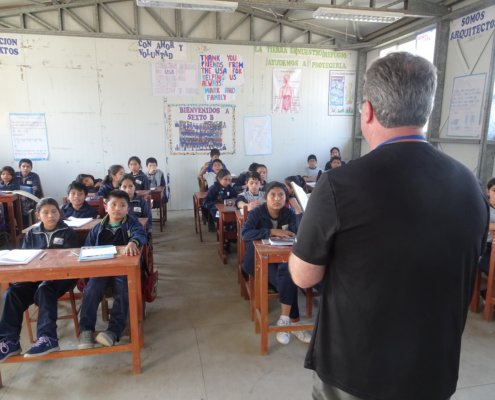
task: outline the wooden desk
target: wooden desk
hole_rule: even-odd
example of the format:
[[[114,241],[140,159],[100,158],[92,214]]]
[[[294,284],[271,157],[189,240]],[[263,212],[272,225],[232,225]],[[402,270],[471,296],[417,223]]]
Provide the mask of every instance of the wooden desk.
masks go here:
[[[254,241],[255,255],[255,299],[254,303],[255,309],[255,330],[261,334],[261,354],[265,356],[268,352],[268,333],[273,332],[303,330],[312,330],[315,324],[306,324],[283,326],[269,325],[268,320],[268,268],[270,263],[287,263],[293,247],[289,246],[277,246],[263,245],[261,241]]]
[[[153,189],[151,189],[151,196],[153,203],[158,205],[159,211],[160,231],[163,232],[163,228],[167,219],[167,206],[163,201],[164,196],[164,192],[166,188],[165,186],[160,186]]]
[[[240,294],[244,299],[249,300],[250,296],[247,288],[248,286],[248,281],[246,281],[242,272],[242,263],[244,258],[245,250],[245,244],[242,238],[242,228],[245,221],[244,214],[238,208],[235,212],[236,216],[237,228],[237,244],[238,266],[238,282],[240,285]]]
[[[225,232],[225,228],[228,223],[236,223],[236,214],[235,216],[236,207],[232,206],[226,206],[222,204],[217,204],[217,209],[219,213],[219,217],[217,230],[219,243],[219,254],[223,264],[227,264],[227,257],[224,246],[225,240],[236,239],[237,237],[235,232]]]
[[[22,216],[21,199],[19,195],[14,193],[9,194],[7,193],[0,193],[0,204],[7,204],[7,215],[9,227],[10,235],[10,239],[12,247],[15,248],[19,245],[17,234],[16,235],[17,229],[20,233],[23,229]]]
[[[42,259],[37,258],[26,265],[1,266],[0,284],[5,288],[9,283],[16,282],[87,278],[94,277],[117,276],[126,276],[128,283],[130,330],[130,343],[108,347],[100,347],[83,350],[76,349],[59,351],[33,358],[25,358],[21,355],[11,357],[3,362],[7,363],[30,362],[62,358],[121,352],[131,352],[133,357],[133,373],[141,373],[140,349],[144,345],[143,320],[143,304],[141,288],[140,255],[134,256],[127,256],[123,255],[124,246],[118,246],[118,254],[114,259],[100,260],[88,262],[79,262],[77,258],[70,253],[75,249],[49,249],[44,251],[48,254]]]
[[[208,192],[194,192],[193,195],[194,219],[195,217],[195,230],[196,234],[199,232],[201,242],[203,241],[202,234],[202,226],[201,228],[202,223],[201,218],[200,211],[207,193]]]

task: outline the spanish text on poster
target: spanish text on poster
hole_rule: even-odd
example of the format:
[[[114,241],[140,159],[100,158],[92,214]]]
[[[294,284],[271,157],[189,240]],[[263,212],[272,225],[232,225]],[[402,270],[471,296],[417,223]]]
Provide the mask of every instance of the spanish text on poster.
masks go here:
[[[482,123],[482,106],[485,87],[486,74],[474,74],[455,78],[452,92],[449,115],[449,119],[447,136],[477,138],[481,137]]]
[[[274,113],[299,113],[301,105],[301,94],[300,92],[302,69],[273,69],[273,100],[272,109]]]
[[[45,114],[41,113],[10,113],[9,116],[14,160],[19,160],[23,158],[28,158],[32,160],[44,160],[48,159],[48,154],[47,131],[45,118]]]
[[[235,101],[237,88],[244,84],[244,62],[240,56],[231,54],[224,55],[210,54],[200,54],[200,72],[201,86],[204,91],[204,99],[208,102],[230,102]]]
[[[196,63],[174,62],[166,62],[162,63],[152,63],[152,70],[153,95],[166,97],[169,96],[175,96],[179,97],[184,96],[193,96],[199,94],[197,67]]]
[[[329,100],[328,116],[349,116],[354,115],[355,109],[354,103],[355,83],[356,75],[355,71],[330,71],[329,80]]]
[[[170,148],[170,153],[174,155],[204,154],[208,154],[212,147],[220,149],[222,153],[230,154],[234,154],[235,150],[235,105],[199,104],[167,104],[165,110],[167,133],[167,137]]]
[[[249,116],[244,118],[244,135],[245,151],[246,155],[268,155],[272,153],[272,149],[271,116]]]
[[[152,62],[179,60],[185,60],[187,47],[186,43],[182,43],[171,41],[159,40],[161,41],[153,40],[137,40],[137,49],[139,58],[145,60]]]

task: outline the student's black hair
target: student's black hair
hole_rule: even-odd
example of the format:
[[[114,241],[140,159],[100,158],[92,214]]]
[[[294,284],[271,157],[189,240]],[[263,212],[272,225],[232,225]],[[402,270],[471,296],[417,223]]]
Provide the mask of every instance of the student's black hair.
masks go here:
[[[488,180],[487,184],[487,188],[488,190],[493,186],[495,185],[495,177],[493,177],[489,180]]]
[[[283,183],[276,181],[271,181],[273,182],[269,182],[264,188],[265,196],[266,199],[268,196],[269,192],[275,188],[279,188],[283,190],[285,194],[286,200],[286,202],[289,201],[289,195],[288,191],[286,187]]]
[[[19,165],[20,168],[22,164],[25,163],[29,164],[31,167],[32,169],[33,165],[33,164],[31,160],[27,158],[24,158],[20,160],[18,165]]]
[[[220,150],[216,148],[212,148],[210,151],[210,158],[216,155],[220,156]]]
[[[83,183],[83,180],[88,177],[92,179],[93,181],[93,183],[95,183],[95,179],[93,175],[89,174],[86,174],[82,173],[78,175],[75,180],[76,182]]]
[[[119,170],[123,169],[125,168],[121,165],[111,165],[108,170],[106,175],[103,181],[103,184],[112,183],[112,175],[113,175],[117,174]]]
[[[257,169],[262,168],[266,168],[264,169],[268,170],[266,165],[262,164],[257,164],[256,170],[257,172]]]
[[[213,167],[213,164],[217,163],[221,163],[221,164],[223,168],[223,163],[220,159],[216,159],[212,161],[211,164]]]
[[[12,177],[12,179],[15,179],[15,170],[10,166],[4,166],[1,171],[3,173],[5,171],[9,173]]]
[[[248,171],[256,172],[256,170],[259,164],[255,162],[253,162],[253,164],[252,162],[248,168]]]
[[[226,169],[221,169],[216,176],[216,180],[220,185],[220,181],[223,177],[231,175],[230,171]]]
[[[331,154],[333,150],[337,150],[340,156],[341,153],[339,148],[337,147],[332,147],[330,150],[330,154]]]
[[[46,205],[51,205],[56,207],[59,211],[60,219],[61,217],[60,208],[58,202],[53,198],[49,197],[45,197],[45,198],[40,199],[37,204],[35,209],[36,213],[39,213],[42,207]]]
[[[292,181],[293,182],[302,188],[306,187],[305,186],[305,182],[301,175],[297,175],[295,176],[290,176],[285,178],[285,183],[286,181],[289,185]]]
[[[146,166],[151,163],[153,163],[158,165],[157,159],[153,157],[150,157],[146,159]]]
[[[109,192],[105,198],[105,199],[107,202],[112,198],[122,199],[126,200],[127,204],[131,203],[130,202],[130,199],[128,195],[125,191],[118,189],[114,189]]]
[[[136,186],[135,181],[135,179],[132,174],[125,174],[120,178],[119,183],[119,188],[122,185],[123,181],[127,180],[131,180],[134,185],[135,186]]]
[[[248,171],[245,176],[246,180],[246,184],[249,180],[250,179],[254,179],[260,181],[261,181],[261,178],[259,173],[255,171]]]
[[[317,161],[317,159],[316,155],[312,154],[310,154],[307,159],[307,162],[311,161],[309,160],[313,160]]]
[[[331,157],[330,161],[330,165],[332,162],[333,161],[337,160],[342,161],[341,159],[342,158],[338,156],[335,156]]]
[[[86,186],[81,182],[76,181],[72,181],[68,186],[67,190],[67,194],[69,194],[71,190],[82,191],[83,191],[86,197],[88,194],[88,190]]]
[[[131,156],[128,160],[128,167],[131,161],[136,161],[139,165],[140,167],[141,165],[141,161],[139,157],[137,156]]]

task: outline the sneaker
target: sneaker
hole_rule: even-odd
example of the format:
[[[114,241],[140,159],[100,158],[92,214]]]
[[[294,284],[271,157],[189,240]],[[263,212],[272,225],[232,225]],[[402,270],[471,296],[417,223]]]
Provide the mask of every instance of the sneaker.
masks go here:
[[[292,336],[293,335],[299,340],[304,343],[310,343],[311,339],[311,333],[308,331],[291,331]]]
[[[109,347],[114,345],[117,338],[115,333],[107,330],[108,331],[100,332],[96,337],[96,341],[102,345],[105,346]]]
[[[41,356],[53,352],[60,350],[57,339],[46,336],[40,336],[36,342],[24,355],[25,358],[29,358]]]
[[[1,363],[11,356],[17,355],[21,353],[21,349],[19,340],[13,340],[4,339],[0,340],[0,363]]]
[[[85,330],[87,331],[82,331],[80,332],[78,348],[80,350],[93,348],[95,343],[94,340],[93,335],[93,331],[91,331]]]
[[[281,344],[285,345],[289,343],[290,341],[290,333],[288,332],[277,332],[276,337],[277,341]],[[290,319],[288,318],[283,318],[281,316],[277,322],[277,326],[289,326],[290,324]]]

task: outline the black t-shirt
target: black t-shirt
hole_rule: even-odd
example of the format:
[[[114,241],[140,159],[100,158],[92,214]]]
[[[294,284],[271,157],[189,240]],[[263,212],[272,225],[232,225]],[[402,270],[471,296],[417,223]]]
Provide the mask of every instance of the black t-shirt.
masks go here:
[[[310,199],[299,229],[293,252],[303,260],[326,268],[317,324],[306,360],[306,367],[315,370],[323,381],[362,399],[371,400],[444,400],[455,391],[458,374],[461,338],[465,323],[475,269],[484,244],[488,222],[488,206],[472,173],[458,162],[436,150],[427,143],[411,142],[385,145],[363,157],[322,175]]]

